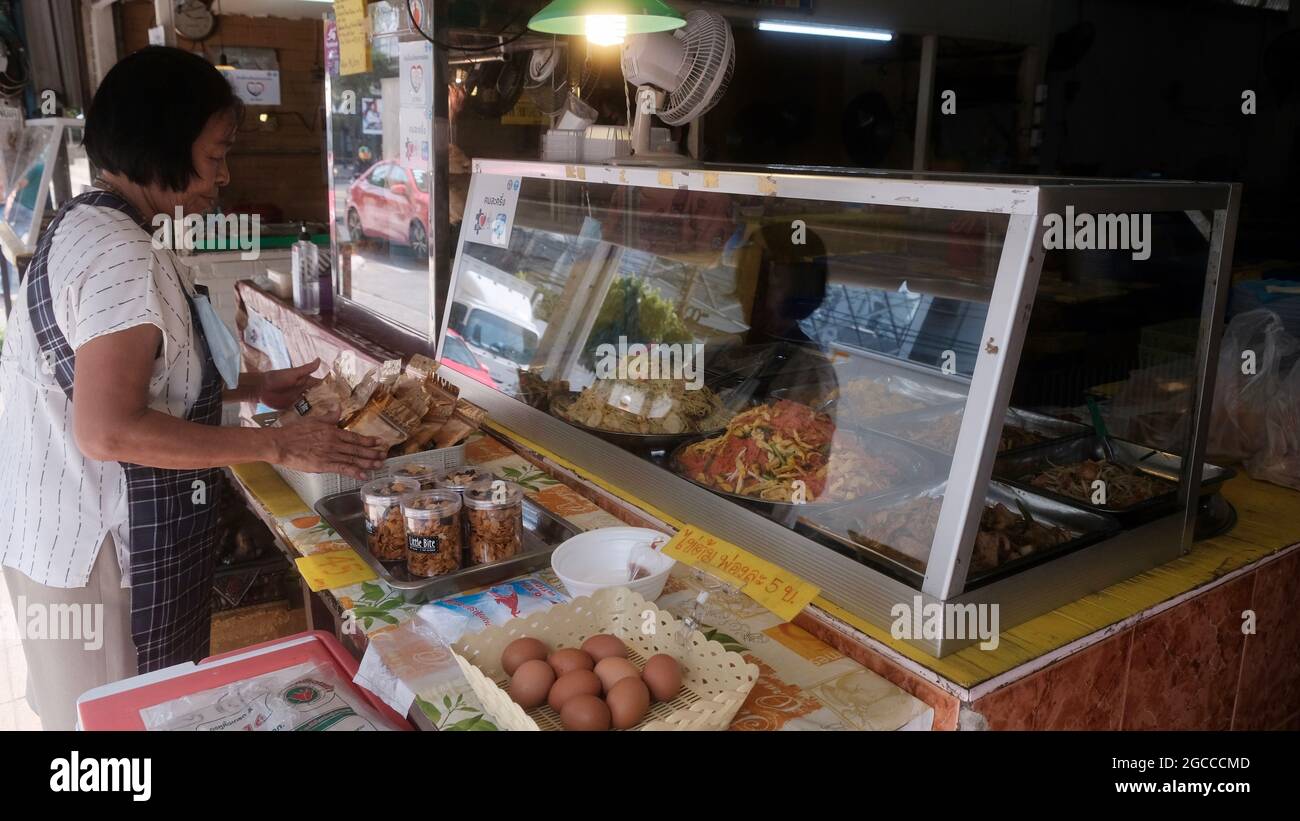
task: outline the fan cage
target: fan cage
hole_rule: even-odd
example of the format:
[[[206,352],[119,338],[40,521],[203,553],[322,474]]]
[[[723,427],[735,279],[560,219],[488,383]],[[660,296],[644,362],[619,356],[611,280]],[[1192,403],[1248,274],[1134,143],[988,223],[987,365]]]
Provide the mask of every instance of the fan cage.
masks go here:
[[[724,96],[734,73],[735,57],[733,41],[728,23],[721,15],[702,11],[693,11],[687,13],[687,25],[679,30],[684,38],[685,62],[691,67],[678,89],[669,94],[665,107],[656,114],[667,125],[681,125],[699,118],[713,108]],[[710,86],[713,79],[721,71],[722,77],[716,88]]]

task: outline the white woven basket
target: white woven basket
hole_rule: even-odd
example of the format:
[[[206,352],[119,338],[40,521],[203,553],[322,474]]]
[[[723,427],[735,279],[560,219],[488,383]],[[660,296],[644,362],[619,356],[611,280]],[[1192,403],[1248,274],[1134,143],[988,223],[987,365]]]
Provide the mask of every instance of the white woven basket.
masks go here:
[[[581,597],[527,618],[518,618],[472,635],[452,647],[454,657],[486,711],[501,729],[516,730],[562,729],[558,715],[547,705],[526,712],[504,691],[509,681],[500,665],[501,652],[511,641],[525,636],[540,639],[554,649],[580,646],[585,639],[600,632],[618,636],[629,648],[629,659],[641,669],[648,658],[661,652],[675,657],[683,668],[683,685],[678,697],[669,703],[654,703],[636,730],[726,730],[760,675],[757,667],[715,641],[706,640],[700,631],[692,631],[684,645],[678,638],[686,629],[680,621],[634,592],[621,587],[603,589],[588,597]]]
[[[323,497],[345,491],[358,489],[365,482],[337,474],[312,474],[278,465],[272,466],[309,507]],[[464,462],[465,445],[457,446],[395,457],[386,460],[383,468],[373,472],[372,478],[379,478],[390,475],[393,470],[402,465],[414,461],[430,464],[436,471],[461,466]]]
[[[358,489],[366,482],[336,474],[314,474],[278,465],[272,466],[307,505],[312,506],[321,498],[345,491]],[[382,468],[373,472],[372,478],[380,478],[390,475],[393,470],[412,461],[427,463],[437,472],[464,464],[465,445],[461,445],[395,457],[386,460]],[[279,414],[275,412],[265,412],[252,415],[252,421],[260,427],[271,427],[278,423]]]

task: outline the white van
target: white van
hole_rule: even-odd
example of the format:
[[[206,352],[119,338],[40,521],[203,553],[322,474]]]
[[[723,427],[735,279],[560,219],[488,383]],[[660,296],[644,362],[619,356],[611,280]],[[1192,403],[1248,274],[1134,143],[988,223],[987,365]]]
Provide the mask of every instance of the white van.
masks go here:
[[[533,302],[537,288],[467,255],[463,260],[462,278],[450,308],[448,326],[462,337],[505,392],[514,395],[518,390],[518,369],[530,366],[539,343],[545,331],[546,323],[533,316]]]

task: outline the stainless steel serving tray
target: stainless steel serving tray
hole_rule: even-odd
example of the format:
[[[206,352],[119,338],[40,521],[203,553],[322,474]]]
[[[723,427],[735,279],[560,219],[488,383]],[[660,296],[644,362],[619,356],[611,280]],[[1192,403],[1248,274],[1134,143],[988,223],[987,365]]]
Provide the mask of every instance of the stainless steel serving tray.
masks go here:
[[[980,572],[971,571],[966,585],[967,589],[1010,575],[1022,569],[1099,542],[1118,531],[1121,527],[1115,518],[1020,488],[997,482],[990,482],[985,505],[1000,503],[1017,512],[1021,503],[1034,519],[1077,534],[1076,538],[1057,546],[1045,549]],[[866,516],[906,503],[923,496],[941,497],[946,485],[942,483],[919,489],[912,489],[886,495],[870,501],[845,505],[823,512],[815,512],[800,518],[795,530],[826,544],[828,539],[839,552],[872,565],[920,590],[923,582],[925,560],[890,549],[876,549],[857,542],[847,534],[850,529],[861,530],[860,520]]]
[[[940,406],[868,420],[864,423],[867,429],[886,434],[946,458],[951,458],[953,451],[942,449],[933,444],[917,441],[904,435],[905,429],[953,414],[959,416],[964,412],[964,404]],[[1004,418],[1004,425],[1013,425],[1047,437],[1047,441],[1005,450],[999,454],[1011,454],[1027,449],[1041,447],[1056,441],[1084,436],[1092,432],[1089,426],[1025,410],[1009,408]]]
[[[524,531],[522,552],[512,558],[493,563],[468,566],[454,573],[430,578],[416,577],[408,573],[403,562],[382,562],[369,553],[365,533],[365,518],[359,491],[353,490],[322,497],[315,505],[316,511],[371,567],[381,579],[410,602],[419,603],[434,600],[468,590],[484,587],[549,567],[551,552],[562,542],[575,535],[578,531],[526,497],[523,502]]]
[[[994,465],[993,477],[1016,487],[1070,504],[1116,517],[1125,528],[1138,525],[1172,512],[1177,507],[1177,485],[1182,467],[1182,457],[1128,441],[1111,438],[1117,461],[1172,483],[1169,491],[1124,508],[1109,505],[1101,506],[1033,486],[1029,482],[1030,477],[1053,465],[1064,465],[1106,457],[1100,436],[1089,435],[1030,447],[999,455]],[[1235,469],[1220,467],[1207,462],[1202,464],[1202,474],[1199,492],[1201,496],[1217,493],[1223,483],[1235,475]]]
[[[1047,441],[999,450],[999,454],[1009,454],[1023,449],[1042,446],[1048,443],[1089,434],[1092,430],[1090,426],[1032,411],[1014,408],[1009,408],[1004,421],[1004,431],[1006,425],[1014,425],[1028,431],[1046,437]]]
[[[579,392],[570,392],[552,399],[550,405],[551,414],[564,422],[630,451],[639,453],[671,450],[679,444],[688,439],[716,435],[726,428],[724,426],[708,431],[695,431],[672,434],[645,434],[596,428],[587,426],[568,417],[567,411],[579,396]],[[733,416],[745,410],[747,406],[733,410]]]

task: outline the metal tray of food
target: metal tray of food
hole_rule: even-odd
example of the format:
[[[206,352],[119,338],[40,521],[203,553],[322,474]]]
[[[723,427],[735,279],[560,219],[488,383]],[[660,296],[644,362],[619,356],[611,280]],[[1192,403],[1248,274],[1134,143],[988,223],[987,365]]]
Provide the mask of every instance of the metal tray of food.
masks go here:
[[[1182,467],[1182,457],[1132,442],[1111,438],[1117,462],[1136,469],[1147,476],[1164,482],[1167,486],[1162,492],[1123,506],[1109,499],[1107,505],[1093,505],[1089,499],[1079,498],[1031,483],[1032,477],[1049,468],[1105,459],[1105,450],[1101,438],[1094,434],[1050,443],[1000,455],[995,462],[993,474],[995,478],[1033,493],[1117,517],[1124,526],[1129,527],[1149,521],[1171,512],[1177,506],[1177,487]],[[1203,462],[1199,492],[1201,496],[1217,493],[1223,483],[1235,475],[1235,470]]]
[[[859,504],[845,505],[823,512],[809,513],[798,520],[796,530],[834,548],[839,552],[869,564],[919,589],[932,543],[915,544],[909,549],[867,543],[867,522],[872,515],[897,510],[902,521],[916,521],[916,513],[907,507],[920,498],[941,499],[946,485],[939,484],[888,495]],[[999,482],[990,482],[986,496],[986,507],[1001,504],[1020,520],[1027,513],[1034,523],[1067,531],[1072,538],[977,569],[972,567],[966,582],[967,589],[1010,575],[1024,568],[1096,543],[1114,534],[1121,527],[1115,518]],[[972,566],[977,562],[978,543],[972,550]],[[862,534],[860,541],[849,534]],[[932,542],[932,529],[926,532]],[[932,513],[937,518],[937,504]]]
[[[1062,419],[1029,410],[1010,408],[1007,412],[999,444],[999,453],[1004,454],[1061,440],[1087,435],[1093,430],[1089,425]],[[1008,442],[1008,426],[1014,426],[1032,436],[1039,437],[1039,441],[1023,444]]]
[[[949,458],[954,451],[964,409],[963,405],[947,405],[866,421],[865,427],[911,443],[926,450]],[[1003,429],[999,437],[999,454],[1006,454],[1040,446],[1064,439],[1086,436],[1092,431],[1089,426],[1019,409],[1010,408],[1005,415]],[[1041,441],[1024,445],[1007,445],[1007,426],[1014,426],[1035,436],[1041,437]],[[914,432],[918,426],[932,426],[941,423],[949,427],[939,432],[937,438],[917,437]]]
[[[570,425],[605,440],[626,450],[641,453],[671,450],[686,440],[703,436],[715,435],[723,430],[725,426],[705,431],[694,431],[671,434],[667,433],[645,434],[622,431],[615,431],[587,426],[568,417],[567,412],[568,408],[579,396],[579,392],[569,392],[552,399],[549,407],[552,415]],[[748,405],[732,409],[725,395],[719,393],[724,409],[730,409],[733,415],[744,410]]]
[[[402,562],[382,562],[371,554],[367,546],[363,506],[359,492],[353,490],[322,497],[315,505],[316,511],[371,567],[381,579],[410,602],[420,603],[491,585],[549,567],[551,552],[561,543],[579,532],[525,496],[523,502],[524,531],[522,553],[501,561],[464,567],[457,572],[430,578],[411,576]]]
[[[821,502],[811,501],[800,504],[775,500],[769,500],[722,490],[690,477],[677,458],[683,450],[696,442],[715,437],[698,436],[680,444],[670,455],[667,463],[668,469],[691,482],[712,492],[741,503],[747,507],[778,519],[784,519],[805,509],[826,509],[896,493],[904,489],[929,486],[939,479],[939,470],[932,457],[920,449],[899,440],[868,431],[844,431],[855,437],[869,456],[888,458],[901,467],[903,476],[888,489],[861,497]]]

